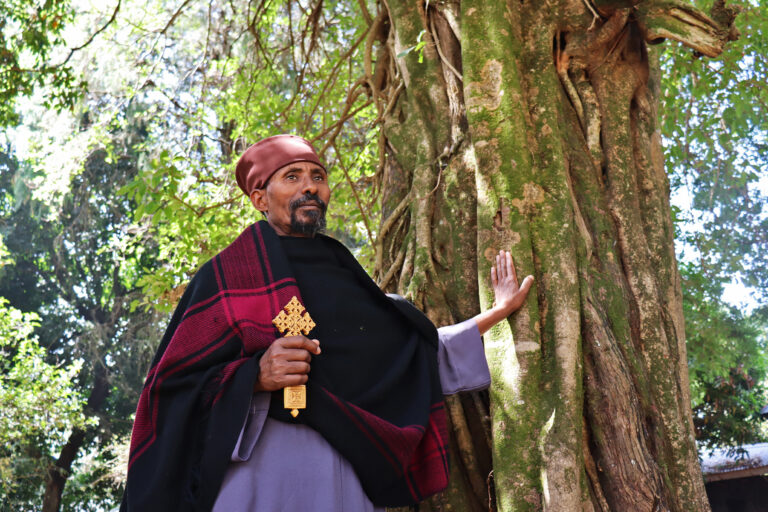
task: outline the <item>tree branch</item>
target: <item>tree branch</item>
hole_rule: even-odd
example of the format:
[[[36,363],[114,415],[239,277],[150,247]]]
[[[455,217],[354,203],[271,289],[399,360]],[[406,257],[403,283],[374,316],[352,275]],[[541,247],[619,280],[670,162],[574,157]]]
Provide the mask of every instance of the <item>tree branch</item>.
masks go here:
[[[351,178],[347,168],[344,164],[342,157],[337,159],[338,163],[344,174],[350,188],[363,220],[371,246],[376,252],[376,247],[375,240],[370,227],[369,220],[358,193]],[[342,154],[341,153],[334,140],[332,145],[338,155]],[[356,158],[359,158],[362,153],[361,151]]]
[[[396,258],[381,280],[378,284],[381,289],[385,290],[394,276],[401,268],[405,259],[406,249],[403,247],[398,253]],[[382,247],[383,250],[383,244]]]
[[[373,21],[373,19],[366,5],[365,0],[358,0],[359,7],[367,25],[372,25]]]
[[[90,37],[86,42],[79,46],[71,49],[68,55],[63,62],[55,67],[62,67],[68,63],[68,62],[74,54],[74,53],[83,49],[92,43],[96,36],[97,36],[101,33],[108,28],[108,26],[114,22],[121,6],[121,1],[123,0],[118,0],[117,4],[109,20],[100,28],[90,36]]]
[[[171,17],[162,29],[158,33],[158,35],[164,35],[169,30],[183,10],[190,2],[192,0],[184,0],[184,2],[179,6]]]
[[[717,0],[712,8],[710,17],[689,4],[679,0],[667,1],[655,0],[642,3],[637,9],[637,20],[646,40],[650,43],[658,42],[664,39],[673,39],[709,57],[715,57],[722,53],[726,42],[738,39],[739,33],[733,23],[739,8],[731,6],[726,6],[724,0]]]

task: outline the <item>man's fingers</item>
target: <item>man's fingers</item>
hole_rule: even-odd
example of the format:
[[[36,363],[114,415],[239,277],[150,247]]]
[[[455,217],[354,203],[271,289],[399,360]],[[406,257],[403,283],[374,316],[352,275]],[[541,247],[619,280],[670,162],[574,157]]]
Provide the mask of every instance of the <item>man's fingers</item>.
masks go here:
[[[524,280],[520,288],[519,293],[522,293],[524,297],[529,291],[534,281],[534,279],[532,275],[528,275]]]
[[[294,386],[305,384],[308,380],[308,375],[304,374],[290,374],[292,375],[287,375],[282,379],[281,384],[277,389],[280,389],[285,387]]]
[[[497,286],[498,280],[497,276],[496,267],[492,265],[491,272],[491,276],[492,286],[495,287]]]
[[[308,381],[308,374],[289,374],[287,375],[282,375],[268,382],[263,385],[264,391],[276,391],[286,387],[304,384]]]
[[[515,284],[519,283],[518,282],[513,260],[509,251],[506,251],[505,256],[507,268],[507,274],[512,277]]]
[[[311,367],[309,363],[301,361],[290,361],[285,363],[282,369],[284,375],[298,375],[305,374],[309,373]]]
[[[283,349],[280,353],[281,358],[286,361],[302,361],[308,363],[311,361],[312,354],[307,350],[303,349]]]
[[[280,338],[273,343],[277,344],[281,347],[289,349],[302,349],[316,355],[321,353],[318,340],[311,340],[304,336],[290,336],[288,337]]]
[[[254,389],[258,391],[272,391],[281,389],[287,386],[302,384],[307,381],[307,375],[311,368],[309,363],[311,356],[307,350],[299,349],[286,349],[282,348],[277,353],[270,356],[266,355],[260,360],[260,372],[258,382]]]

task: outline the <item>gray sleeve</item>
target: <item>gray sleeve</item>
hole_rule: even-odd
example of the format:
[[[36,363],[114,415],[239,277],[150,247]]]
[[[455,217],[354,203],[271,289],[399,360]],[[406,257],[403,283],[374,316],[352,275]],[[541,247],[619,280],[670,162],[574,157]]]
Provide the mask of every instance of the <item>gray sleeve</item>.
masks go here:
[[[257,392],[252,395],[250,407],[236,444],[231,455],[231,462],[240,462],[247,461],[250,457],[262,431],[264,423],[266,419],[270,403],[271,393],[267,392]]]
[[[473,318],[457,324],[438,328],[439,341],[438,354],[438,366],[443,393],[448,395],[463,391],[472,391],[487,388],[490,384],[490,374],[480,333]]]

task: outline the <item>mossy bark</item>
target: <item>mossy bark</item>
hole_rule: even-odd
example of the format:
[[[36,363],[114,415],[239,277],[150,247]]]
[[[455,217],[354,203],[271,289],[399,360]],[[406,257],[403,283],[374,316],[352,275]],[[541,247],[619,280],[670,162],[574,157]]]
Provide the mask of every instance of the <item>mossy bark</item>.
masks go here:
[[[562,510],[705,511],[708,507],[696,453],[691,422],[679,276],[674,256],[668,182],[664,171],[657,122],[659,75],[656,56],[646,44],[669,36],[707,55],[715,55],[733,36],[733,12],[718,1],[711,18],[680,2],[559,0],[547,3],[462,1],[418,2],[383,0],[368,39],[367,81],[383,122],[380,142],[383,217],[377,247],[377,277],[384,288],[406,294],[440,326],[467,318],[492,305],[489,271],[496,250],[511,249],[520,275],[534,274],[536,281],[525,307],[484,336],[493,379],[491,390],[448,399],[452,431],[453,477],[449,490],[423,504],[421,510]]]

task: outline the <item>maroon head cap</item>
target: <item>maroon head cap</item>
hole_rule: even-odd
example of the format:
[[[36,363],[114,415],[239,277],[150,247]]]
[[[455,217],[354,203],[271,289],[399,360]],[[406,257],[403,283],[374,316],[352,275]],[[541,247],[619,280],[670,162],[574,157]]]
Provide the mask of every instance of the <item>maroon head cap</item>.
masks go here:
[[[325,169],[311,144],[306,139],[294,135],[282,134],[266,138],[252,145],[241,155],[236,167],[236,176],[238,185],[248,197],[256,189],[263,188],[271,176],[280,168],[291,163],[305,161],[314,163]]]

